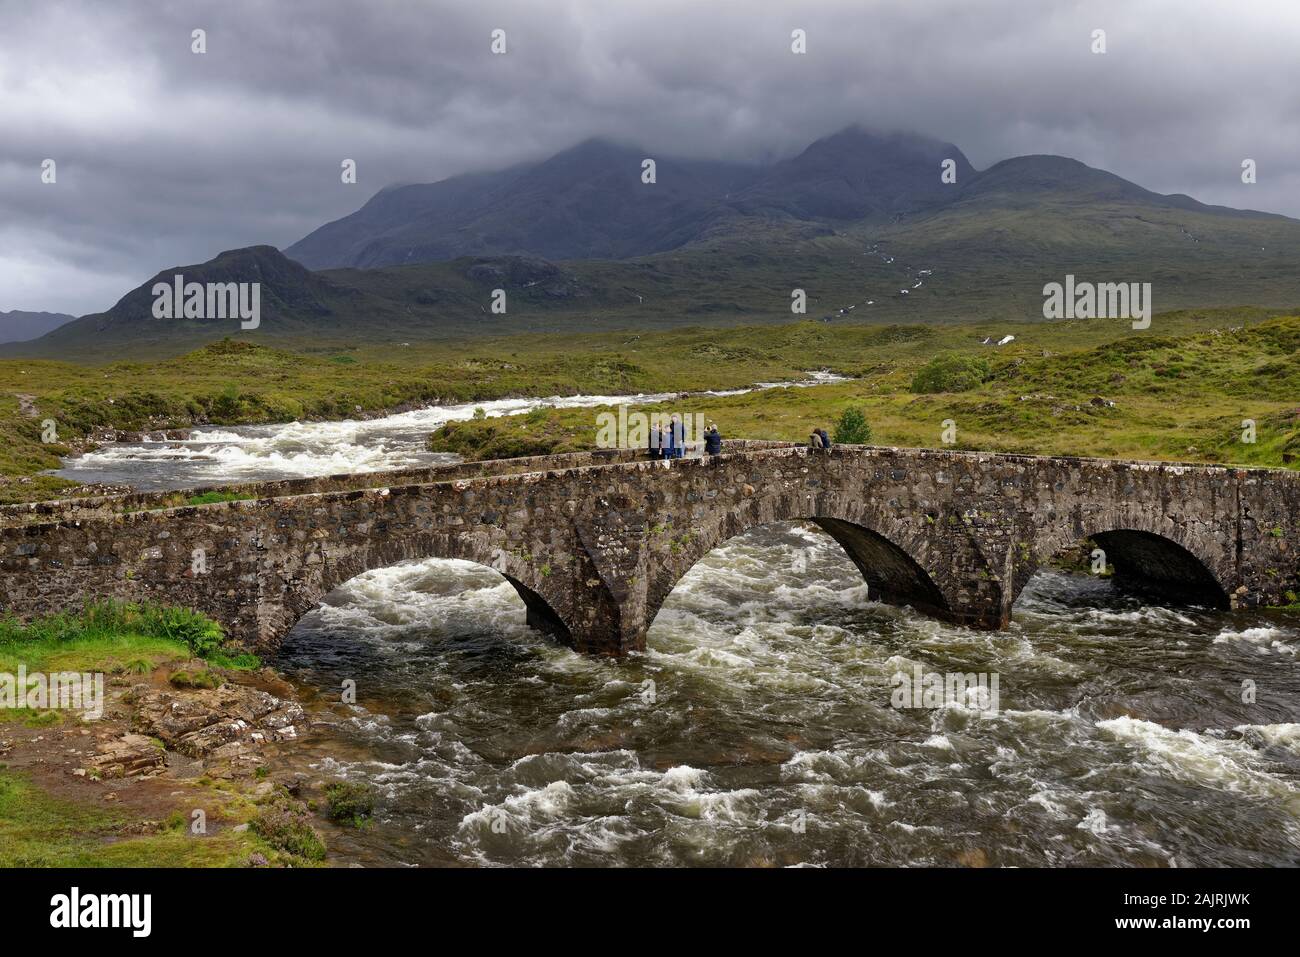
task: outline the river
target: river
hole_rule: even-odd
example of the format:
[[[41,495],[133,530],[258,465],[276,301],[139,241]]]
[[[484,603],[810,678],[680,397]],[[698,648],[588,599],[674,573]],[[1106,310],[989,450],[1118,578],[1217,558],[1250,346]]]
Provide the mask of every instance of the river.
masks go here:
[[[455,561],[415,562],[368,573],[346,584],[296,626],[273,665],[297,684],[319,721],[292,760],[319,777],[349,777],[372,782],[379,796],[374,824],[333,840],[344,858],[371,865],[954,865],[1295,866],[1300,860],[1300,620],[1295,614],[1159,607],[1119,593],[1104,579],[1042,571],[1018,601],[1011,629],[980,633],[872,602],[859,573],[835,543],[813,526],[786,523],[752,530],[710,553],[678,586],[649,630],[647,653],[621,662],[590,660],[555,645],[525,627],[523,605],[506,581],[488,568]],[[199,433],[192,442],[113,446],[70,464],[63,474],[89,481],[123,481],[154,488],[404,466],[435,459],[421,448],[430,427],[474,412],[464,405],[369,421],[264,426]],[[891,676],[919,665],[928,671],[997,674],[998,710],[891,708]],[[492,415],[526,410],[537,402],[480,404]],[[357,703],[341,704],[338,689],[355,680]],[[581,397],[547,403],[593,404],[621,397]],[[1243,704],[1242,682],[1255,682],[1257,701]]]
[[[674,400],[677,393],[606,396],[588,395],[517,398],[428,407],[372,419],[226,427],[195,428],[187,440],[161,440],[136,443],[105,443],[92,452],[67,460],[52,474],[82,482],[129,485],[143,492],[218,484],[366,472],[460,461],[455,454],[427,451],[428,435],[448,422],[469,420],[481,409],[487,418],[523,414],[539,407],[576,408],[623,404],[648,405]],[[842,376],[824,370],[808,372],[806,379],[788,382],[763,382],[749,388],[693,393],[700,396],[735,396],[758,390],[810,387],[848,380]]]

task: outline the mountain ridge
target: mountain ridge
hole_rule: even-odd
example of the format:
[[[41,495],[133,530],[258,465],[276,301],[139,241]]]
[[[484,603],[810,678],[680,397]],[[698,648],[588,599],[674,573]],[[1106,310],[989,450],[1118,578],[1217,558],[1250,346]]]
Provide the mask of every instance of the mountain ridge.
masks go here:
[[[40,337],[75,319],[73,315],[41,311],[10,310],[12,311],[0,311],[0,344],[25,341]]]
[[[765,165],[665,157],[656,161],[656,183],[641,183],[641,162],[655,153],[602,138],[590,138],[545,159],[492,172],[464,174],[432,183],[385,187],[353,213],[328,223],[284,249],[286,255],[313,269],[377,267],[449,260],[465,255],[519,255],[555,259],[628,259],[680,249],[726,228],[744,229],[747,217],[780,218],[829,229],[844,222],[914,215],[973,200],[1026,201],[1045,192],[1093,201],[1123,200],[1227,215],[1272,216],[1277,214],[1208,206],[1182,194],[1162,195],[1071,158],[1042,154],[1009,158],[977,171],[957,146],[914,133],[873,131],[851,126],[815,141],[795,156]],[[956,183],[940,182],[941,162],[953,160]]]
[[[1290,309],[1300,302],[1300,221],[1276,214],[1211,206],[1179,194],[1163,195],[1070,158],[1045,155],[1014,157],[977,172],[954,145],[908,134],[879,134],[853,128],[820,139],[795,157],[762,166],[661,159],[653,188],[640,183],[642,150],[609,141],[590,139],[543,161],[426,184],[386,187],[356,212],[311,234],[345,246],[360,265],[312,269],[270,245],[227,250],[207,262],[163,270],[102,313],[85,316],[32,341],[0,346],[0,355],[93,358],[121,353],[170,354],[225,337],[337,344],[601,328],[652,330],[692,324],[784,322],[807,317],[832,322],[949,322],[985,317],[1042,319],[1042,287],[1069,274],[1097,281],[1152,281],[1158,310],[1243,305]],[[152,319],[152,287],[180,272],[191,282],[261,282],[261,324],[243,331],[236,320]],[[941,183],[939,162],[954,159],[958,184]],[[790,311],[795,288],[807,293],[807,314]],[[496,289],[507,293],[506,313],[491,308]],[[431,216],[441,223],[437,236],[424,233]]]

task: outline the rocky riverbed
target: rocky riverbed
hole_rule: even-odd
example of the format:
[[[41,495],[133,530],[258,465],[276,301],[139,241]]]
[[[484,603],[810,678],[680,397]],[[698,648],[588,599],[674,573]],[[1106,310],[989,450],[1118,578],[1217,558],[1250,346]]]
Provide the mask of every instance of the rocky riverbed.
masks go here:
[[[165,858],[154,862],[147,855],[136,863],[217,863],[252,866],[327,862],[326,841],[341,829],[330,820],[329,782],[285,770],[283,758],[313,723],[291,687],[268,668],[252,673],[212,667],[207,661],[174,660],[143,674],[106,675],[102,716],[96,719],[68,711],[37,711],[0,723],[0,775],[19,780],[61,811],[55,818],[75,828],[83,818],[112,822],[84,837],[105,847],[144,836],[169,836]],[[52,844],[81,837],[74,833],[48,833],[41,838]],[[192,857],[176,847],[180,834],[195,842]]]

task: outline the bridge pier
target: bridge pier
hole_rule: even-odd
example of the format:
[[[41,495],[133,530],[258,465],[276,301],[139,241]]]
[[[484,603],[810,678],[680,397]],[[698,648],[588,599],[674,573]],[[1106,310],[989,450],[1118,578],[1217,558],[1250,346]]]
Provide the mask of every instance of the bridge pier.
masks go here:
[[[925,615],[955,624],[987,630],[997,630],[1009,624],[1009,608],[1004,601],[1000,583],[989,577],[979,578],[982,560],[971,541],[950,537],[943,550],[950,583],[967,582],[958,592],[956,584],[950,584],[947,595],[913,557],[896,544],[860,524],[821,516],[812,520],[837,542],[857,567],[868,584],[868,599],[896,606],[908,606]]]
[[[523,584],[513,576],[503,573],[508,582],[512,585],[526,606],[526,624],[531,628],[551,636],[561,643],[571,647],[575,644],[568,626],[543,598]]]

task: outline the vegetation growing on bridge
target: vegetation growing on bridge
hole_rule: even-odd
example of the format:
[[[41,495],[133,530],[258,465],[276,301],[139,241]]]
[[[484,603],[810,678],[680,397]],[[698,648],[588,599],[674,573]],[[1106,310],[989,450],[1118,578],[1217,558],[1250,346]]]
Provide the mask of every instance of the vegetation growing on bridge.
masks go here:
[[[249,500],[253,497],[247,494],[217,491],[214,490],[191,496],[184,501],[186,505],[191,506]]]

